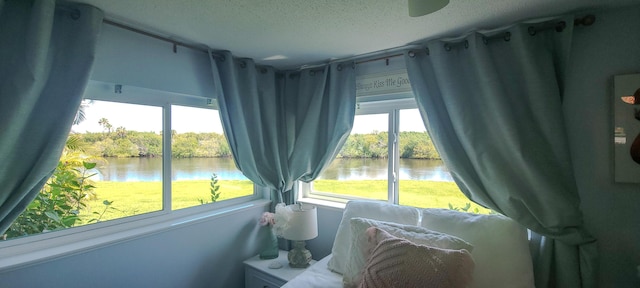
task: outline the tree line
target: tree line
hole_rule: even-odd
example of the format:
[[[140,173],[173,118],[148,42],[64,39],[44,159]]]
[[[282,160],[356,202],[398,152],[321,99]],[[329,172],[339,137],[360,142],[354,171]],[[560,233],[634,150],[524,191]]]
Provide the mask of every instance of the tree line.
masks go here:
[[[162,155],[162,135],[154,132],[147,132],[129,131],[121,126],[114,130],[110,129],[104,132],[73,133],[79,139],[89,154],[104,157],[158,157]],[[231,157],[231,151],[224,135],[217,133],[178,133],[174,130],[171,134],[172,142],[172,158],[198,158]],[[388,154],[388,132],[376,132],[367,134],[351,134],[337,157],[342,158],[386,158]],[[429,136],[426,132],[400,132],[399,139],[400,157],[414,159],[441,159]]]

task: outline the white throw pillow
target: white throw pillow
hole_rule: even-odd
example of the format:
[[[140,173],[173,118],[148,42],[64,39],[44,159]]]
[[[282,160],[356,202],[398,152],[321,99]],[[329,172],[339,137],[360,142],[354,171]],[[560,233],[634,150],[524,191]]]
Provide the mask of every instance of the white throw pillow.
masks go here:
[[[474,277],[471,288],[497,287],[514,288],[534,288],[534,279],[532,263],[526,229],[511,219],[500,215],[481,215],[442,209],[423,209],[422,214],[422,227],[462,238],[474,246],[472,253],[475,264]]]
[[[424,245],[437,248],[456,250],[465,249],[470,252],[473,250],[473,246],[460,238],[421,227],[412,225],[405,225],[357,217],[350,220],[351,232],[351,242],[349,256],[345,264],[343,276],[343,281],[344,287],[357,287],[361,280],[362,272],[367,262],[366,255],[371,254],[365,249],[370,248],[366,231],[369,227],[376,227],[388,233],[393,236],[407,240],[418,245]]]
[[[411,225],[417,225],[420,211],[413,207],[396,205],[381,201],[365,200],[352,200],[347,203],[343,215],[341,222],[338,228],[332,249],[332,257],[328,263],[327,267],[332,271],[343,275],[345,264],[349,257],[349,248],[351,244],[351,236],[350,219],[356,217],[360,217],[397,223]]]

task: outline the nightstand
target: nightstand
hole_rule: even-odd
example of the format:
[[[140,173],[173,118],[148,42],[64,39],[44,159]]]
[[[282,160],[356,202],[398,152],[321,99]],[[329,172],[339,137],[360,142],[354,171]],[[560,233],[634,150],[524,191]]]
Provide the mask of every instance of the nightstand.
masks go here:
[[[279,258],[263,260],[257,255],[243,262],[245,266],[245,288],[278,288],[304,271],[305,271],[305,268],[293,268],[289,267],[287,256],[287,251],[279,250]],[[267,267],[274,262],[281,263],[282,267],[278,269],[274,269]],[[310,265],[312,265],[318,261],[312,260]]]

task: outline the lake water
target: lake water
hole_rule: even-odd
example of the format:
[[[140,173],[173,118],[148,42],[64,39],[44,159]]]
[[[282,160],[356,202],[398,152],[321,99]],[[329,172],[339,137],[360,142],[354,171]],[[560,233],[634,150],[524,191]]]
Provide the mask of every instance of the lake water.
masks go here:
[[[172,180],[209,180],[212,173],[216,173],[220,180],[247,180],[242,173],[236,169],[233,159],[229,158],[190,158],[186,159],[172,159]],[[99,170],[96,180],[126,182],[131,181],[160,181],[162,177],[162,158],[106,158],[109,164]],[[373,179],[387,180],[387,159],[336,159],[318,179],[352,180]],[[409,180],[453,181],[442,161],[436,160],[400,159],[400,179]]]

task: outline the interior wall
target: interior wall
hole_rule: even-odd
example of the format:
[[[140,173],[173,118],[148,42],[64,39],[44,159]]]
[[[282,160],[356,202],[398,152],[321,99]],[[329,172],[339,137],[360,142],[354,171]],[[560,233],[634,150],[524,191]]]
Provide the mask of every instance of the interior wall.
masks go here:
[[[192,224],[183,224],[178,228],[65,257],[14,270],[0,272],[0,287],[90,287],[94,288],[133,287],[244,287],[244,268],[242,262],[258,253],[260,248],[260,237],[265,237],[256,220],[268,209],[268,205],[258,206],[232,213],[220,217]]]
[[[640,184],[614,183],[613,158],[613,104],[613,75],[640,73],[640,6],[621,9],[597,12],[595,25],[587,28],[575,28],[572,46],[572,65],[567,83],[564,106],[569,140],[586,226],[597,239],[600,256],[599,279],[599,287],[640,287],[640,282],[636,268],[640,263],[640,210],[636,207],[640,202]]]
[[[306,247],[312,254],[312,259],[319,260],[328,255],[330,255],[337,230],[343,215],[343,209],[341,209],[323,206],[318,206],[318,237],[308,241]]]
[[[210,63],[207,53],[180,46],[175,47],[177,52],[173,53],[173,44],[168,42],[153,38],[107,24],[103,24],[97,47],[94,65],[91,76],[91,80],[120,84],[126,89],[126,85],[211,98],[215,98],[215,93]]]

